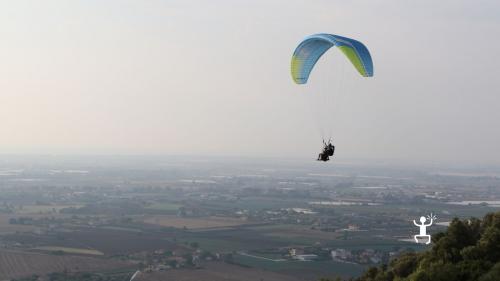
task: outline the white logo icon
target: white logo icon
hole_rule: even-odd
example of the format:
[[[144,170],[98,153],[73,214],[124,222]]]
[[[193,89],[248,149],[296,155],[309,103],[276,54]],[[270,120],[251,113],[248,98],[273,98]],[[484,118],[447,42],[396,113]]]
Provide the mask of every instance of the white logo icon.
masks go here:
[[[432,225],[433,221],[437,219],[437,217],[431,213],[431,214],[427,216],[427,218],[423,216],[420,217],[420,223],[422,224],[417,224],[415,220],[413,220],[414,225],[419,227],[420,231],[419,235],[414,235],[415,242],[419,244],[419,238],[425,238],[429,240],[424,244],[430,244],[431,242],[431,235],[427,235],[427,227]],[[431,222],[427,224],[424,223],[428,220]]]

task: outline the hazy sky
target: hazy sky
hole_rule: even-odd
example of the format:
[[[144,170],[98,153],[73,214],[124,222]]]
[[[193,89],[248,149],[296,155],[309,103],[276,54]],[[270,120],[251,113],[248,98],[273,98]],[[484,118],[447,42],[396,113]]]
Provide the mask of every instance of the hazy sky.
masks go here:
[[[113,154],[181,154],[316,157],[321,144],[314,109],[308,98],[317,91],[331,91],[335,101],[331,117],[338,158],[393,158],[402,160],[500,162],[500,1],[407,1],[219,0],[164,0],[106,1],[102,0],[16,1],[0,0],[0,153]],[[305,35],[326,32],[359,39],[367,45],[373,56],[375,71],[374,79],[361,78],[345,63],[343,91],[326,78],[337,71],[332,66],[345,59],[333,50],[318,64],[307,86],[294,85],[289,75],[290,57],[296,45]]]

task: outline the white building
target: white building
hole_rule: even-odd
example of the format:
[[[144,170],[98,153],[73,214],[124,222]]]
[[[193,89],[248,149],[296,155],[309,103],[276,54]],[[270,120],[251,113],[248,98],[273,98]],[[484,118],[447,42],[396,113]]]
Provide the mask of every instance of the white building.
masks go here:
[[[313,254],[304,254],[302,255],[295,255],[294,258],[301,261],[312,261],[317,259],[318,257],[317,255]]]

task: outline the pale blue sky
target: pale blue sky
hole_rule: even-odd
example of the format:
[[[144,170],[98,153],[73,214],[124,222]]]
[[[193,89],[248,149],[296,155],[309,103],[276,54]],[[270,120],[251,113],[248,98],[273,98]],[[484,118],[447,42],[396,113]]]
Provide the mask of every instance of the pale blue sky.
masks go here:
[[[307,34],[327,32],[359,39],[368,46],[374,59],[375,77],[367,80],[359,77],[346,65],[342,95],[335,97],[335,111],[331,116],[339,158],[393,158],[402,160],[500,162],[500,132],[498,128],[500,117],[500,55],[500,1],[378,1],[248,0],[99,1],[81,0],[42,1],[4,0],[0,2],[0,153],[143,154],[182,154],[314,157],[320,147],[320,138],[307,96],[318,91],[331,91],[336,96],[335,79],[328,82],[326,78],[338,71],[331,67],[344,59],[332,50],[319,64],[306,88],[293,84],[289,72],[290,57],[296,44]]]

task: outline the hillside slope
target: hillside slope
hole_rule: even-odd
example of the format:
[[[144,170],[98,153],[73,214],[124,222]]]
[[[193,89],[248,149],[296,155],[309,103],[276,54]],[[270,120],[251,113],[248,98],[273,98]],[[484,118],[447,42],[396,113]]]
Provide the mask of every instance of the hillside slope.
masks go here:
[[[409,253],[401,256],[387,265],[367,270],[357,281],[478,281],[500,281],[500,212],[486,214],[482,220],[474,218],[467,220],[454,219],[446,231],[433,235],[433,248],[421,253]]]

